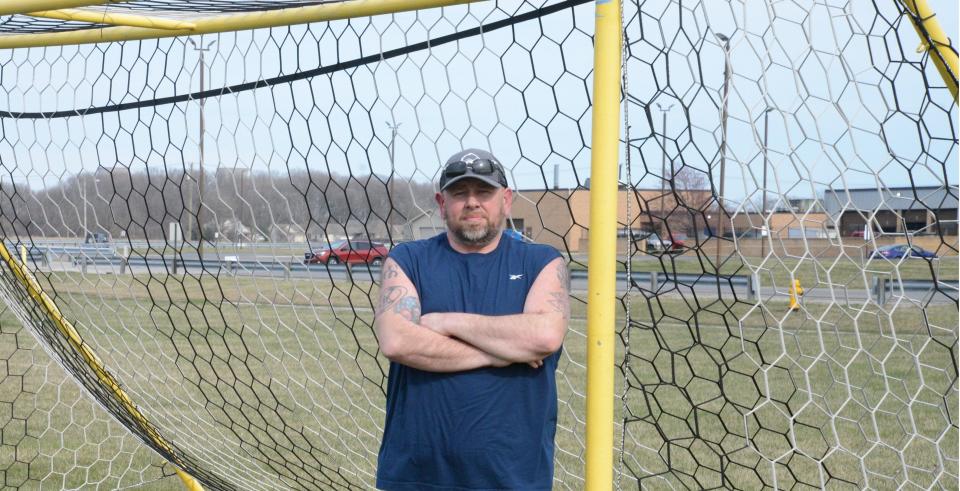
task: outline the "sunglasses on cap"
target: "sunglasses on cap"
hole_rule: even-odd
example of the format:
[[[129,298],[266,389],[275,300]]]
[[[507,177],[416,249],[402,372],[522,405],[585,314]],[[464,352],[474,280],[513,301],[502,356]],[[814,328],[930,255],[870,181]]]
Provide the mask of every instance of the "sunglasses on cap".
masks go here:
[[[477,176],[490,184],[497,183],[502,187],[507,187],[507,181],[503,170],[501,166],[498,162],[487,159],[477,159],[469,162],[460,161],[452,162],[446,165],[442,173],[440,184],[441,189],[445,188],[450,181],[456,178],[466,175]]]

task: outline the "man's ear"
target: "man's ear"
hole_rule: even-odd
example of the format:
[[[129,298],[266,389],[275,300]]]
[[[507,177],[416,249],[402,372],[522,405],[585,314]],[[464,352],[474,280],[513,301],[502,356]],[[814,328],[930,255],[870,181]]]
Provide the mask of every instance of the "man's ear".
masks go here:
[[[442,192],[438,192],[436,193],[435,194],[435,200],[441,213],[441,217],[445,216],[444,215],[444,198]]]
[[[505,187],[503,196],[504,202],[504,212],[506,216],[510,216],[512,207],[513,196],[512,189]]]

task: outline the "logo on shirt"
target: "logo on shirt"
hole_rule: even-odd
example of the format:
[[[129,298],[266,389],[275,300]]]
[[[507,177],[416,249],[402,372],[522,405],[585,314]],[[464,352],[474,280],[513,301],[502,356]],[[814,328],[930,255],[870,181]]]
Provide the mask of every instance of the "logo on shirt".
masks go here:
[[[509,274],[509,279],[512,280],[518,280],[523,278],[523,274]]]

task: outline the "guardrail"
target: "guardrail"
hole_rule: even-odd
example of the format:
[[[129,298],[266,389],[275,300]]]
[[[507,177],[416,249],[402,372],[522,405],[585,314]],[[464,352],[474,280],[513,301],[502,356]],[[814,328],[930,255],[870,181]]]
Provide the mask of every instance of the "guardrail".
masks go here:
[[[168,269],[175,273],[181,268],[202,268],[208,271],[223,272],[231,274],[253,274],[259,272],[283,272],[285,277],[289,277],[291,273],[313,271],[325,268],[336,271],[345,271],[349,269],[346,265],[325,265],[321,264],[309,265],[303,264],[301,259],[293,257],[286,259],[275,258],[251,260],[241,260],[227,255],[218,259],[193,259],[175,258],[171,256],[134,256],[127,258],[119,256],[82,256],[75,259],[74,263],[79,265],[85,270],[88,265],[118,267],[121,274],[126,273],[126,268],[134,266],[159,268]],[[369,266],[370,272],[376,272],[380,270],[380,266]]]
[[[112,249],[100,247],[81,247],[79,251],[66,250],[65,254],[85,272],[88,265],[116,266],[122,275],[131,266],[166,269],[176,273],[179,268],[202,268],[210,272],[233,274],[281,273],[288,279],[293,273],[327,271],[338,273],[348,271],[352,274],[369,273],[371,278],[375,278],[380,270],[379,266],[368,265],[350,268],[344,265],[303,264],[300,257],[281,258],[266,256],[250,259],[237,256],[222,256],[210,259],[178,258],[171,256],[134,256],[127,258],[115,254]],[[759,280],[749,275],[672,274],[662,272],[634,271],[631,275],[631,284],[648,291],[656,292],[679,285],[687,287],[716,287],[732,294],[746,290],[746,299],[757,298]],[[866,292],[870,299],[883,306],[895,295],[904,295],[908,292],[937,292],[957,302],[960,283],[956,280],[939,281],[929,280],[899,280],[879,275],[874,277],[871,288]],[[571,278],[582,280],[587,278],[587,270],[571,270]],[[628,280],[626,272],[617,272],[617,282],[624,282]],[[31,260],[35,261],[41,257],[30,255]],[[45,250],[43,246],[34,250]]]
[[[174,249],[181,248],[185,250],[196,250],[200,242],[182,242],[175,245],[162,239],[152,240],[138,240],[115,239],[109,242],[89,243],[79,240],[40,240],[33,241],[32,246],[41,248],[60,249],[71,249],[97,247],[144,249]],[[236,242],[222,241],[212,242],[204,241],[203,246],[209,250],[242,250],[246,249],[253,250],[261,249],[270,250],[284,250],[293,249],[306,251],[311,248],[318,249],[326,244],[312,241],[309,245],[305,242]]]
[[[19,259],[25,251],[25,257],[28,262],[32,262],[36,265],[49,265],[49,258],[47,253],[43,250],[34,246],[28,246],[22,243],[18,244],[10,242],[5,242],[7,249],[15,254]]]
[[[71,259],[88,256],[92,257],[97,256],[112,257],[116,255],[116,251],[112,246],[105,244],[58,245],[54,245],[38,243],[31,244],[6,241],[7,248],[12,251],[15,251],[19,258],[22,248],[26,248],[27,260],[39,264],[48,265],[50,260],[53,258],[65,256]]]
[[[236,256],[226,256],[216,259],[192,259],[174,258],[170,256],[134,256],[127,258],[114,255],[98,255],[82,255],[74,258],[74,263],[85,269],[87,265],[110,265],[118,267],[122,275],[129,266],[160,267],[176,272],[180,267],[222,271],[232,274],[253,274],[259,272],[283,272],[286,278],[293,272],[303,272],[327,269],[334,271],[344,271],[348,269],[346,265],[303,264],[301,259],[293,257],[289,259],[269,258],[252,260],[240,258]],[[680,284],[689,286],[708,285],[729,285],[731,289],[736,286],[746,287],[748,297],[755,297],[754,282],[750,276],[742,275],[718,276],[703,274],[667,274],[660,272],[632,272],[632,283],[639,285],[647,285],[650,291],[657,291],[661,286],[669,284]],[[572,270],[571,277],[577,279],[587,279],[587,270]],[[378,273],[381,267],[370,265],[362,268],[373,273]],[[627,281],[627,273],[617,272],[617,281]]]
[[[871,295],[878,305],[885,305],[892,296],[898,293],[902,296],[907,292],[923,292],[940,293],[957,302],[960,291],[960,280],[914,280],[910,279],[904,280],[882,276],[874,276],[871,291]]]
[[[678,273],[668,273],[653,271],[631,271],[631,283],[641,287],[645,284],[649,291],[658,291],[662,285],[670,284],[690,286],[729,285],[731,289],[736,286],[742,286],[746,288],[748,298],[756,298],[755,282],[751,276],[743,275],[723,275],[719,276],[708,274]],[[587,270],[571,270],[571,278],[587,279]],[[617,281],[628,281],[627,272],[618,272],[616,276]]]

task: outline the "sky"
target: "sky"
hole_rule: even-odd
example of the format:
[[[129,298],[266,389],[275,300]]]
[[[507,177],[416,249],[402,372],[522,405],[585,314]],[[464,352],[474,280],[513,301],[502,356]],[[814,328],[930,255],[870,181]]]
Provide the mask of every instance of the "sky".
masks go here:
[[[682,2],[647,0],[639,14],[627,4],[629,54],[623,133],[633,144],[618,164],[641,187],[660,187],[665,135],[667,162],[716,178],[723,146],[728,200],[747,202],[758,197],[767,148],[768,191],[784,197],[810,197],[828,188],[957,183],[957,150],[950,122],[958,113],[941,88],[924,97],[922,74],[912,66],[889,62],[901,56],[916,61],[918,40],[912,29],[879,31],[871,2],[826,2],[759,1],[755,0]],[[209,100],[205,106],[205,169],[244,168],[277,173],[306,168],[359,176],[374,172],[432,182],[446,156],[468,146],[491,148],[509,168],[513,185],[520,188],[551,187],[556,173],[561,188],[583,184],[590,173],[591,90],[593,5],[587,5],[453,43],[341,72]],[[166,40],[0,52],[0,79],[8,90],[0,96],[0,109],[19,111],[60,110],[143,100],[199,90],[198,54],[184,40]],[[3,120],[0,161],[32,164],[11,169],[10,178],[36,186],[51,186],[82,170],[90,173],[100,165],[189,167],[198,163],[200,105],[197,101],[94,116],[38,120]],[[227,86],[333,64],[494,22],[531,7],[517,2],[487,3],[364,20],[202,37],[203,45],[216,41],[207,56],[207,88]],[[957,2],[930,0],[948,35],[957,40]],[[730,35],[727,136],[721,130],[725,51],[716,33]],[[390,159],[391,124],[398,124],[393,163]],[[895,20],[888,7],[880,19]],[[925,76],[937,77],[931,66]]]
[[[938,16],[942,26],[949,37],[954,40],[958,40],[958,15],[960,15],[958,12],[958,3],[950,0],[931,0],[929,3],[931,7]]]

